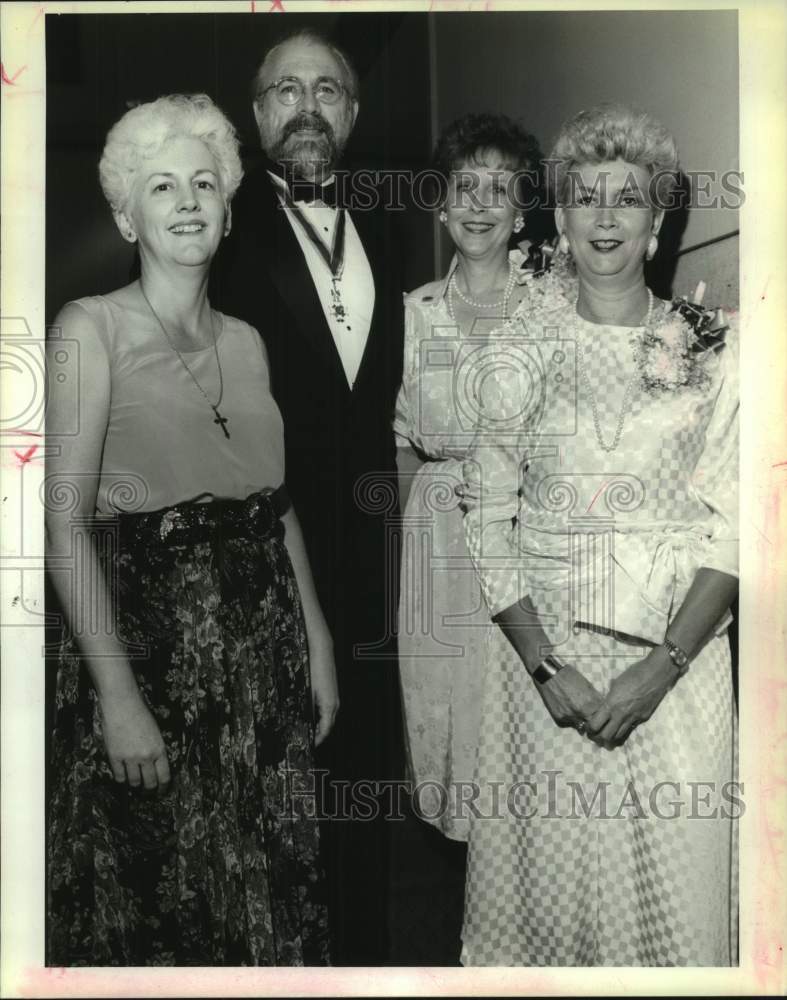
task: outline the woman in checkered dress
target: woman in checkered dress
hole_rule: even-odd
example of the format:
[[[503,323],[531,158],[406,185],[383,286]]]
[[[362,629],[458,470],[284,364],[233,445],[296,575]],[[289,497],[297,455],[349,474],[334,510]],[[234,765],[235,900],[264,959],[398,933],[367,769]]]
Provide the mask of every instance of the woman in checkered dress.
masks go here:
[[[730,965],[736,963],[736,819],[743,809],[735,780],[736,728],[727,624],[737,585],[737,335],[720,313],[683,302],[670,304],[656,299],[645,285],[642,265],[656,253],[665,197],[673,187],[679,163],[673,137],[648,114],[609,104],[580,114],[563,127],[552,155],[560,241],[554,265],[498,334],[499,355],[480,381],[484,414],[465,470],[466,536],[490,611],[522,662],[501,662],[486,677],[477,772],[479,794],[470,828],[463,952],[465,965]]]

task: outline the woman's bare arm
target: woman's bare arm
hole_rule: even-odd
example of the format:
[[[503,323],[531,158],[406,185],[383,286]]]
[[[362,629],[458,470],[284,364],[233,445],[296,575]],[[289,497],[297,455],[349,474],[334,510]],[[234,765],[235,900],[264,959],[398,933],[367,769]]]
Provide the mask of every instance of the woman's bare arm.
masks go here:
[[[55,320],[67,339],[79,344],[77,378],[53,385],[47,407],[47,441],[55,446],[47,460],[47,497],[73,495],[73,504],[48,503],[44,514],[49,574],[67,624],[76,640],[97,693],[102,716],[105,744],[115,780],[152,789],[170,781],[169,766],[160,730],[142,698],[121,642],[111,629],[115,620],[111,594],[91,538],[90,520],[95,510],[103,446],[109,417],[110,397],[110,373],[108,356],[96,326],[86,311],[76,304],[68,304]],[[78,435],[57,434],[75,408],[79,415]],[[85,558],[78,577],[73,554],[78,543]],[[55,341],[48,346],[49,353],[60,348]]]

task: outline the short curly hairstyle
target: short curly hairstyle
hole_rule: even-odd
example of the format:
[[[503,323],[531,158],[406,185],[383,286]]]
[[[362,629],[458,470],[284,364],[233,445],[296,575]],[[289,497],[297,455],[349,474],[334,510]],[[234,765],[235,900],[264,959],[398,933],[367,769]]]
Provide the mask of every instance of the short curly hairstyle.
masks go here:
[[[558,205],[565,203],[571,172],[583,164],[598,164],[619,160],[645,168],[649,173],[659,199],[669,195],[678,182],[679,160],[677,147],[673,136],[662,124],[646,111],[618,103],[605,103],[580,112],[562,125],[547,164],[547,183],[550,194]]]
[[[496,153],[494,166],[511,171],[517,176],[519,205],[529,206],[540,187],[541,150],[537,139],[508,116],[500,114],[474,113],[455,120],[442,132],[434,152],[433,165],[446,184],[452,172],[466,165],[491,166],[490,159]]]
[[[228,203],[236,192],[243,174],[236,131],[231,122],[206,94],[172,94],[139,105],[126,112],[109,131],[99,165],[99,176],[103,192],[113,211],[124,211],[127,206],[137,172],[143,159],[157,153],[169,139],[184,137],[196,138],[204,143],[216,160],[222,193]]]

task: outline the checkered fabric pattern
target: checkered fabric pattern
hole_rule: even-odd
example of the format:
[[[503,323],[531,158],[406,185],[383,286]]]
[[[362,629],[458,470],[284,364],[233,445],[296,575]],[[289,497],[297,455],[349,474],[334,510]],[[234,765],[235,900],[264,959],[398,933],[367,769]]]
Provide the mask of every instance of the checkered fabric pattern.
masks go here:
[[[635,369],[632,351],[631,329],[622,327],[598,327],[578,321],[574,333],[577,337],[581,359],[591,390],[581,376],[578,380],[581,399],[589,406],[591,393],[596,405],[604,441],[611,445],[625,401],[626,389]],[[623,419],[624,428],[635,419],[641,406],[640,393],[635,393]],[[592,418],[588,417],[587,426],[592,429]]]
[[[703,425],[698,423],[681,429],[673,436],[660,441],[657,462],[646,482],[646,493],[649,503],[653,504],[667,520],[680,518],[693,499],[685,473],[686,466],[693,467],[698,460],[704,439]]]
[[[731,691],[729,647],[726,638],[712,639],[648,721],[636,729],[624,746],[608,752],[570,728],[557,728],[533,684],[513,652],[487,672],[477,771],[482,790],[480,816],[471,819],[462,960],[465,966],[722,966],[736,963],[737,923],[736,823],[722,811],[721,785],[735,779],[735,718]],[[574,664],[603,693],[615,675],[646,654],[646,648],[583,629],[564,629],[568,641],[556,651]],[[566,596],[553,592],[537,598],[538,613],[566,619]]]
[[[471,817],[463,950],[464,965],[531,965],[686,966],[735,964],[737,944],[737,847],[735,814],[721,790],[736,778],[735,733],[728,642],[724,637],[712,639],[656,711],[619,749],[605,751],[570,728],[557,728],[513,650],[489,666],[485,682],[476,776],[482,790],[479,815]],[[658,643],[699,565],[736,573],[737,475],[737,335],[732,332],[705,386],[651,395],[635,382],[627,400],[625,390],[635,369],[631,329],[577,322],[586,377],[549,384],[551,413],[572,403],[576,417],[573,434],[539,427],[533,440],[513,441],[489,435],[476,442],[465,464],[468,546],[493,613],[530,594],[558,654],[574,663],[602,694],[626,665],[645,656],[648,647],[575,625],[581,613],[591,625],[604,626],[598,608],[612,606],[616,628]],[[498,404],[504,413],[517,410],[516,387],[503,385]],[[594,404],[605,444],[611,444],[622,415],[619,447],[607,452],[599,442],[593,419]],[[596,591],[594,551],[601,555],[601,583],[614,582],[614,593]],[[577,336],[572,316],[566,316],[566,337]],[[508,552],[512,566],[501,568],[500,556]],[[520,480],[517,474],[526,453],[528,466]]]
[[[615,558],[621,564],[612,620],[618,629],[658,642],[698,567],[705,566],[733,574],[737,572],[737,335],[731,332],[723,352],[709,364],[710,379],[698,387],[648,393],[637,378],[628,397],[625,389],[636,372],[632,329],[567,320],[562,352],[569,361],[574,343],[581,343],[584,377],[567,378],[549,387],[547,408],[552,415],[574,405],[575,422],[552,430],[524,428],[518,439],[479,432],[464,466],[468,513],[464,521],[468,547],[480,577],[484,596],[493,615],[526,596],[531,589],[549,586],[544,577],[566,563],[559,544],[571,534],[615,533]],[[499,381],[496,407],[503,416],[522,409],[515,380]],[[594,427],[593,406],[598,414],[602,441],[610,446],[622,414],[622,431],[617,448],[605,451]],[[549,383],[555,365],[551,361],[544,376]]]

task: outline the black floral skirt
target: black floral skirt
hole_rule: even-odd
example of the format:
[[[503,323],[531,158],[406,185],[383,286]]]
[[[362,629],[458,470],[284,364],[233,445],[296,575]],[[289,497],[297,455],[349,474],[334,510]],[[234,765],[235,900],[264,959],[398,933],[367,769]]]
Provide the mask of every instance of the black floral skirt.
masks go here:
[[[312,786],[313,734],[306,637],[298,591],[271,494],[261,493],[244,500],[180,505],[152,513],[119,515],[106,549],[106,574],[117,597],[118,632],[126,648],[142,694],[157,722],[167,748],[172,780],[166,793],[149,793],[115,782],[105,753],[95,692],[71,640],[64,640],[59,657],[48,820],[48,964],[61,966],[252,965],[314,965],[327,963],[327,923],[318,858],[318,829],[307,790]]]

